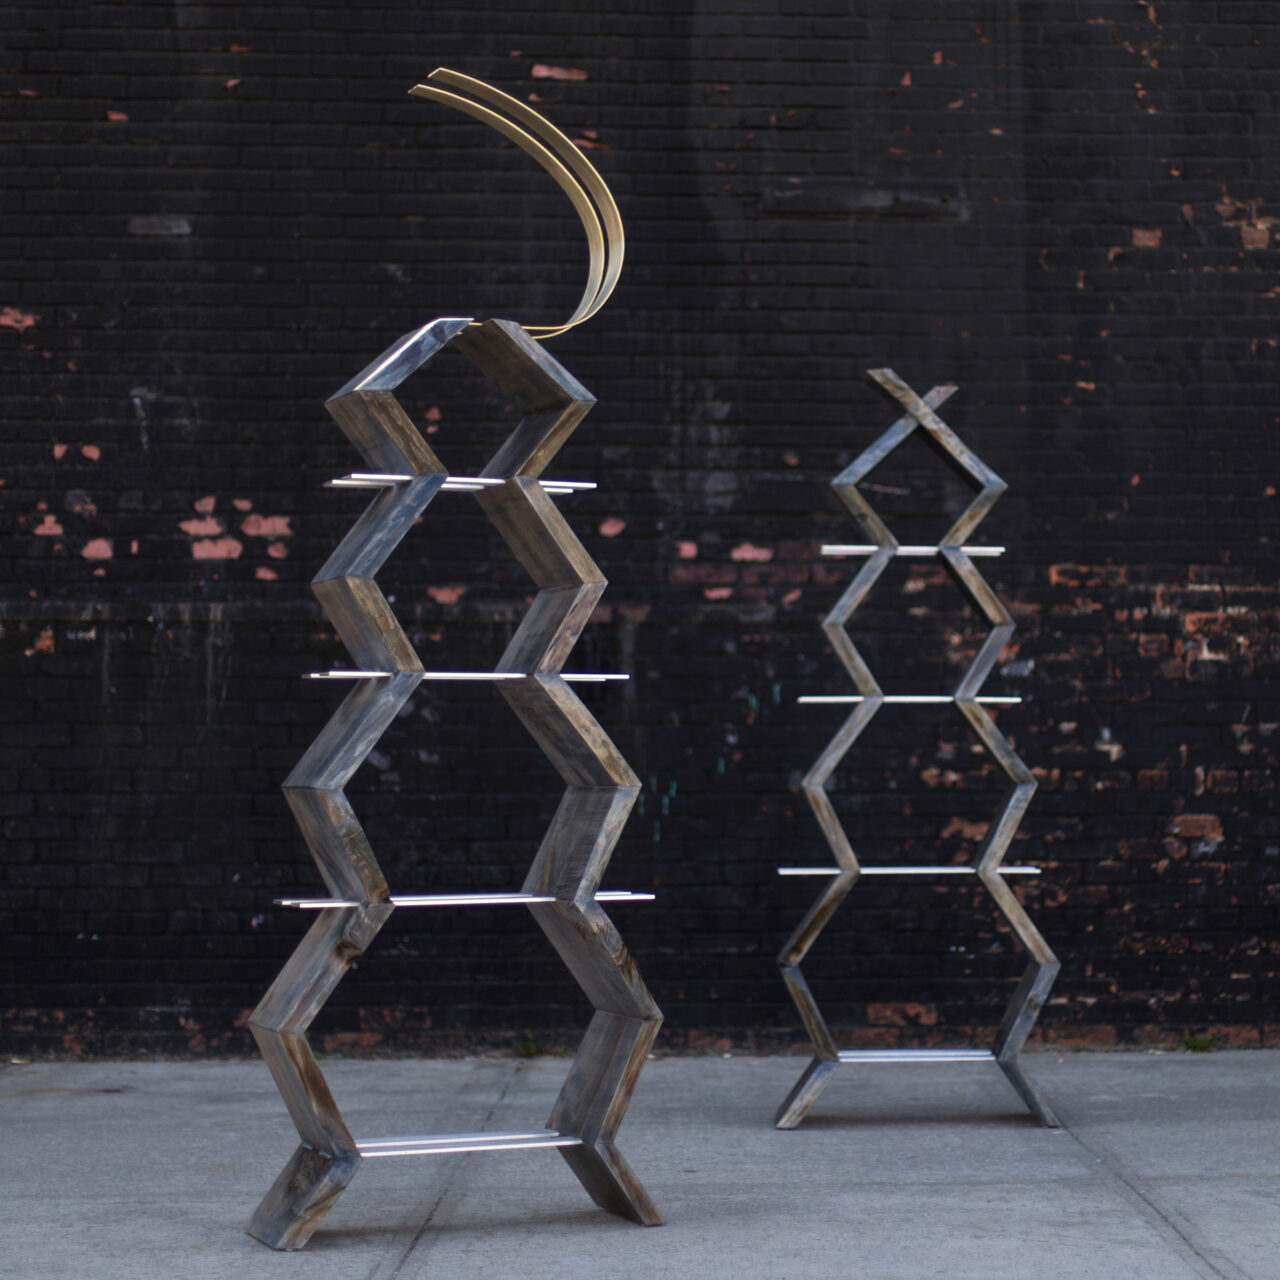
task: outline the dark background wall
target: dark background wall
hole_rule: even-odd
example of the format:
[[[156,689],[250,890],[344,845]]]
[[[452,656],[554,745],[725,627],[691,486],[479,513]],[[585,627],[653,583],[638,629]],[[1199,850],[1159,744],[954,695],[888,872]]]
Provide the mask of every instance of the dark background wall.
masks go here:
[[[443,313],[554,321],[572,309],[585,269],[580,229],[547,176],[493,133],[404,92],[439,63],[480,76],[535,104],[580,141],[617,195],[629,235],[628,268],[612,303],[550,349],[601,399],[554,469],[601,485],[564,509],[613,583],[571,666],[633,671],[632,684],[585,695],[647,784],[608,883],[657,890],[661,905],[614,912],[668,1018],[667,1045],[782,1044],[801,1036],[772,959],[814,892],[773,869],[827,858],[797,783],[840,721],[840,709],[797,707],[796,695],[848,688],[817,626],[853,568],[816,556],[819,542],[858,537],[825,486],[893,417],[860,383],[863,369],[889,364],[917,388],[959,382],[944,416],[1011,487],[980,532],[1010,552],[984,565],[1020,626],[990,691],[1025,697],[998,718],[1042,784],[1010,857],[1045,867],[1023,897],[1066,965],[1041,1031],[1058,1044],[1274,1042],[1278,876],[1276,552],[1280,11],[1244,0],[747,0],[352,5],[45,1],[4,6],[3,428],[3,858],[0,864],[0,1034],[9,1052],[244,1051],[243,1019],[304,928],[271,899],[320,884],[277,788],[337,699],[298,675],[346,660],[306,586],[359,507],[320,485],[358,462],[320,402],[401,333]],[[350,790],[397,890],[516,888],[558,795],[558,783],[491,689],[421,692]],[[553,1043],[584,1023],[586,1004],[525,914],[398,913],[316,1027],[327,1048]],[[863,882],[810,958],[814,991],[849,1043],[964,1042],[995,1024],[1022,964],[982,896],[964,887]],[[971,852],[1000,800],[997,779],[953,712],[882,710],[833,786],[856,848],[869,862],[947,862]],[[429,667],[483,668],[502,650],[530,588],[470,498],[434,505],[381,577]],[[885,687],[904,693],[952,688],[983,631],[935,568],[900,563],[857,616],[858,640]],[[511,416],[457,361],[442,358],[402,398],[455,473],[476,468]],[[902,540],[935,537],[966,494],[923,452],[876,475],[871,495]]]

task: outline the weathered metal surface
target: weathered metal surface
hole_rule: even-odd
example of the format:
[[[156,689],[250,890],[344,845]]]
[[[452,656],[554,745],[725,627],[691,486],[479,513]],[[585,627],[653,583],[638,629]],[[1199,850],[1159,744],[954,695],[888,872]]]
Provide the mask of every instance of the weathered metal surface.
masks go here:
[[[937,415],[936,410],[957,389],[952,385],[938,386],[921,398],[888,368],[868,372],[867,383],[905,413],[831,482],[838,497],[854,515],[872,544],[828,549],[840,554],[866,554],[868,559],[825,620],[822,629],[859,692],[851,699],[855,709],[807,774],[802,787],[835,860],[832,878],[777,957],[782,974],[817,1053],[776,1114],[775,1125],[788,1130],[800,1123],[840,1063],[996,1061],[1040,1123],[1056,1128],[1058,1120],[1017,1061],[1059,969],[1059,962],[1006,883],[1005,875],[1031,873],[1035,868],[1005,867],[1002,862],[1036,788],[1035,779],[986,711],[980,691],[1014,629],[1010,615],[972,561],[975,549],[964,545],[1006,487]],[[994,1050],[840,1051],[801,972],[805,956],[862,874],[951,875],[955,867],[862,868],[825,790],[831,775],[876,714],[887,704],[950,701],[957,707],[1010,783],[1003,806],[968,871],[981,881],[1029,954],[1030,962],[1003,1018]],[[901,554],[940,557],[959,588],[989,624],[989,632],[952,695],[885,696],[850,635],[847,623],[892,559]],[[935,547],[901,546],[856,485],[918,429],[932,449],[978,493]],[[782,874],[815,874],[818,868],[783,868]]]

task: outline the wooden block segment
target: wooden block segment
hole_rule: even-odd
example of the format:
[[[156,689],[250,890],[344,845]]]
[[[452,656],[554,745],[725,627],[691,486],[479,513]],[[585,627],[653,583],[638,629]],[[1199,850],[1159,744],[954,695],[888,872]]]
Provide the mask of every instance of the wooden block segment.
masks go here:
[[[334,1156],[304,1145],[300,1145],[257,1208],[246,1230],[250,1235],[276,1250],[295,1251],[304,1247],[317,1227],[358,1171],[361,1160],[359,1155]]]
[[[548,1127],[581,1138],[583,1146],[562,1149],[562,1154],[595,1202],[607,1209],[645,1225],[659,1225],[663,1218],[613,1144],[639,1076],[663,1020],[655,1008],[649,1017],[628,1017],[605,1011],[596,1012],[548,1120]]]

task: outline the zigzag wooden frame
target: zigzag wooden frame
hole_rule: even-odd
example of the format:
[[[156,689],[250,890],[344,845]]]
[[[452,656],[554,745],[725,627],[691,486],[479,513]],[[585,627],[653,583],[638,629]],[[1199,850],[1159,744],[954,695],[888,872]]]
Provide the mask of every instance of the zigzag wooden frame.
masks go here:
[[[871,545],[823,548],[830,554],[861,554],[870,557],[823,622],[823,630],[858,691],[857,695],[805,699],[801,701],[853,703],[854,710],[803,780],[803,789],[836,861],[835,868],[782,868],[779,874],[829,876],[830,881],[777,957],[781,972],[817,1052],[779,1109],[775,1121],[777,1128],[795,1129],[813,1105],[837,1066],[860,1063],[996,1061],[1040,1124],[1056,1128],[1060,1121],[1020,1066],[1019,1057],[1061,965],[1005,881],[1009,874],[1038,874],[1037,868],[1005,866],[1004,857],[1037,786],[1033,776],[981,704],[1016,700],[983,698],[979,692],[1015,627],[1009,614],[970,558],[994,550],[963,545],[1007,487],[934,412],[957,388],[953,385],[938,386],[921,398],[888,368],[868,371],[867,384],[906,413],[832,481],[832,489],[858,520]],[[861,875],[954,875],[960,871],[977,875],[1029,954],[1029,963],[1002,1020],[993,1050],[839,1050],[801,971],[803,959]],[[882,706],[888,702],[954,702],[1010,782],[1005,801],[972,867],[864,867],[859,863],[825,788],[831,775]],[[885,695],[850,636],[846,625],[892,558],[897,554],[938,555],[962,591],[992,627],[953,695]],[[933,450],[979,492],[935,547],[902,547],[856,487],[875,466],[919,428]]]
[[[640,787],[638,780],[595,719],[568,686],[562,667],[607,584],[537,478],[595,401],[591,394],[513,322],[441,318],[407,335],[330,398],[325,406],[375,473],[349,481],[377,488],[377,495],[313,581],[313,590],[356,664],[356,685],[284,783],[285,794],[332,898],[289,903],[319,910],[315,922],[251,1016],[250,1026],[298,1130],[300,1145],[253,1215],[247,1231],[275,1249],[301,1249],[366,1157],[556,1146],[597,1204],[648,1226],[661,1222],[659,1213],[615,1146],[615,1137],[662,1017],[601,902],[649,895],[599,892],[600,881]],[[526,904],[596,1009],[545,1129],[515,1134],[469,1134],[356,1141],[343,1121],[307,1039],[307,1029],[354,960],[364,952],[396,906],[465,905],[466,895],[394,898],[343,788],[417,686],[428,674],[374,580],[376,572],[447,481],[449,474],[398,403],[394,389],[449,345],[462,354],[525,414],[482,473],[476,499],[539,588],[536,597],[492,675],[500,692],[560,773],[567,788],[519,894],[473,896],[491,906],[495,898]]]

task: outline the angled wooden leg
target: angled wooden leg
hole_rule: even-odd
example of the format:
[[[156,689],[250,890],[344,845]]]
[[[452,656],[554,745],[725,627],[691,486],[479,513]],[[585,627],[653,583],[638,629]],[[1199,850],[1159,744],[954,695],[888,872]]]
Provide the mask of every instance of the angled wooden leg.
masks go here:
[[[1062,1127],[1060,1121],[1051,1107],[1025,1073],[1019,1061],[1019,1055],[1053,984],[1060,967],[1056,960],[1045,962],[1033,959],[1027,967],[1007,1011],[996,1041],[996,1060],[1015,1089],[1041,1125],[1048,1128]]]
[[[260,1204],[247,1227],[248,1233],[274,1249],[300,1250],[359,1168],[361,1157],[356,1143],[343,1121],[304,1033],[355,958],[361,954],[393,910],[389,903],[366,907],[322,911],[251,1017],[250,1028],[300,1135],[301,1144]]]
[[[775,1115],[775,1127],[784,1130],[794,1129],[800,1124],[825,1087],[830,1075],[839,1065],[839,1059],[816,1056],[812,1060]]]
[[[360,1154],[337,1156],[300,1145],[256,1210],[247,1228],[248,1234],[274,1249],[289,1251],[301,1249],[310,1238],[316,1227],[357,1172],[361,1161]]]
[[[561,1153],[597,1205],[646,1226],[661,1225],[663,1217],[612,1142],[638,1076],[661,1025],[661,1017],[639,1018],[598,1011],[593,1017],[586,1036],[547,1123],[551,1129],[581,1138],[582,1146],[561,1148]]]

